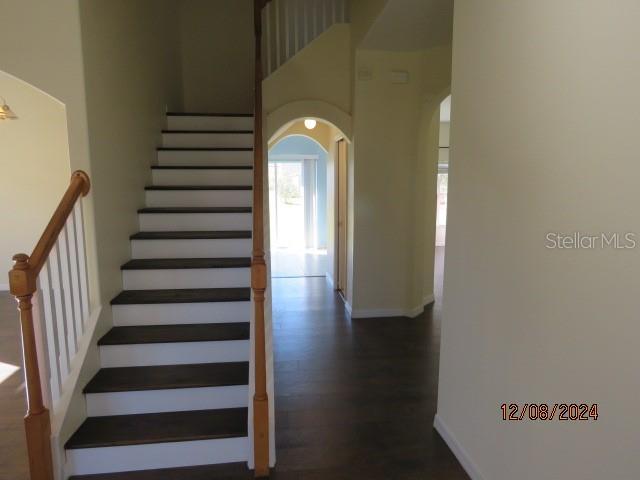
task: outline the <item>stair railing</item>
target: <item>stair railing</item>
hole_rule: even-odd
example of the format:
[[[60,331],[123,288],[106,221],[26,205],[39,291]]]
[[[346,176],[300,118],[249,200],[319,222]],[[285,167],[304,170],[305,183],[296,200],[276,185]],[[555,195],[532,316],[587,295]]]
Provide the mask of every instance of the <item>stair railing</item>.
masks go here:
[[[53,480],[54,476],[51,442],[51,426],[50,411],[59,401],[84,332],[89,313],[88,285],[82,204],[81,198],[87,195],[90,189],[90,179],[84,171],[77,171],[72,174],[70,183],[51,219],[30,256],[22,253],[13,256],[14,265],[9,274],[10,293],[17,299],[21,326],[21,334],[27,398],[27,413],[24,420],[31,480]]]
[[[269,477],[269,408],[267,390],[265,321],[264,308],[267,283],[267,272],[264,245],[264,175],[262,82],[262,12],[270,0],[254,0],[255,61],[254,120],[253,211],[253,245],[251,271],[251,283],[254,305],[254,329],[255,347],[254,358],[255,390],[253,400],[253,425],[254,435],[253,444],[255,477]]]
[[[339,23],[345,23],[349,21],[349,0],[273,0],[267,5],[263,16],[264,44],[265,53],[263,63],[263,69],[267,77],[303,48],[334,24]]]

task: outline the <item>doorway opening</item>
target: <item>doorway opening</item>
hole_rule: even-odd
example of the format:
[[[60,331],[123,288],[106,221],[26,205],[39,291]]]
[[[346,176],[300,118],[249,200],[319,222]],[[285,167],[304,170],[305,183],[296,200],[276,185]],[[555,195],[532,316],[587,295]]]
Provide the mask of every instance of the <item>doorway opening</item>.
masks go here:
[[[289,137],[282,140],[269,154],[269,164],[270,235],[272,258],[272,277],[302,277],[325,276],[327,268],[326,197],[326,152],[318,151],[320,147],[311,140],[304,137]],[[296,153],[278,153],[283,151]]]
[[[440,111],[440,123],[439,146],[437,184],[437,200],[436,223],[436,247],[444,247],[446,242],[447,206],[448,179],[450,140],[450,124],[451,102],[450,94],[441,104]]]
[[[435,297],[441,299],[443,292],[443,276],[446,240],[447,214],[449,173],[451,109],[451,94],[441,102],[440,109],[439,144],[436,193],[437,191],[436,220],[435,253],[434,266],[434,291]]]
[[[272,278],[325,277],[331,286],[346,296],[348,271],[348,169],[347,165],[348,143],[343,134],[329,122],[308,118],[293,121],[281,128],[269,142],[268,161],[271,273]]]

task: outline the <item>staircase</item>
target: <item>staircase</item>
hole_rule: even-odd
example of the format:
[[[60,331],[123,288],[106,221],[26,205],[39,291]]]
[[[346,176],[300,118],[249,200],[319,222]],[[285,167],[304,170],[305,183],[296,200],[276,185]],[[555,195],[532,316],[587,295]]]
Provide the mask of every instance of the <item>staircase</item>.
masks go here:
[[[172,114],[167,115],[167,130],[162,131],[162,147],[158,149],[158,163],[152,167],[152,185],[145,188],[146,206],[138,211],[140,231],[130,237],[132,259],[122,266],[123,291],[112,300],[113,328],[98,341],[102,369],[84,386],[88,418],[65,444],[67,469],[74,480],[89,480],[213,478],[224,465],[225,471],[245,472],[249,454],[248,424],[250,336],[250,271],[252,211],[253,115]]]

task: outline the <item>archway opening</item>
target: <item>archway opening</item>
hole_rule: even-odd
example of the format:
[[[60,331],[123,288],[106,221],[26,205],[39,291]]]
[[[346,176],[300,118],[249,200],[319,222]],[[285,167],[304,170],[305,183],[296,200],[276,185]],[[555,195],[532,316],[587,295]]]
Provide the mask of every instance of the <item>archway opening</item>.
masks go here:
[[[346,175],[346,136],[330,122],[321,119],[306,117],[288,122],[273,135],[268,144],[269,195],[271,272],[272,278],[303,277],[325,277],[334,288],[345,293],[347,269],[347,220],[348,210],[346,203],[348,197]]]

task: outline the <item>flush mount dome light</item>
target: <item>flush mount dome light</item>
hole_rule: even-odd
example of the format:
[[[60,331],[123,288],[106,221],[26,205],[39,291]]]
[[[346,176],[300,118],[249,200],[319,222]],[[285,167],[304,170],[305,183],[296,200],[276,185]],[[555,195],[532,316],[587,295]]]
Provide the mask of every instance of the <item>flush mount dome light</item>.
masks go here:
[[[305,119],[304,122],[305,127],[310,130],[314,129],[316,127],[317,123],[318,122],[314,119]]]
[[[0,98],[0,120],[13,120],[18,118],[17,116],[6,103],[5,99],[1,97]]]

